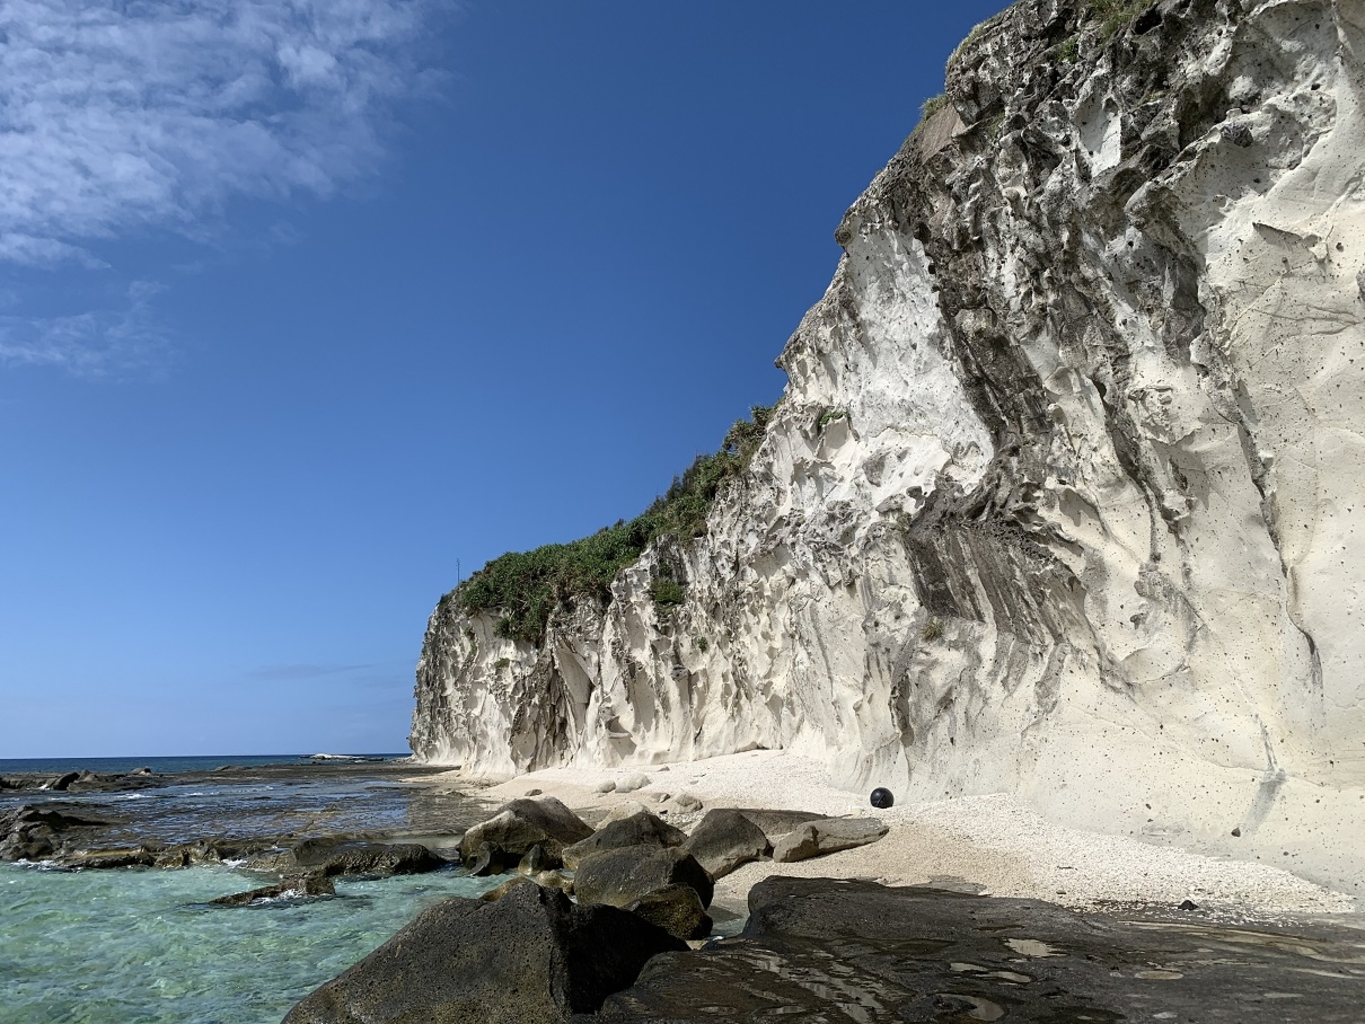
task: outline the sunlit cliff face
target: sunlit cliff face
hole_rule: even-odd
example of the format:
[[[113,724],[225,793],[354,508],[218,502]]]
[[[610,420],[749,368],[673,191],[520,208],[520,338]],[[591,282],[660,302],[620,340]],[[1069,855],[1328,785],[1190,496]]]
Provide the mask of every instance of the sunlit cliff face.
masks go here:
[[[696,759],[760,745],[821,757],[850,788],[884,784],[916,798],[1013,791],[1055,818],[1099,829],[1171,836],[1335,879],[1362,875],[1353,849],[1365,849],[1365,238],[1365,6],[1355,0],[1162,0],[1108,26],[1074,0],[1024,0],[974,33],[949,65],[948,103],[919,127],[838,227],[845,254],[826,295],[806,316],[779,359],[790,380],[747,477],[720,492],[704,539],[658,544],[614,581],[612,601],[561,607],[540,646],[499,639],[494,620],[445,605],[431,619],[419,669],[412,745],[419,758],[496,774],[556,765]],[[687,585],[682,605],[657,607],[649,583],[665,567]]]

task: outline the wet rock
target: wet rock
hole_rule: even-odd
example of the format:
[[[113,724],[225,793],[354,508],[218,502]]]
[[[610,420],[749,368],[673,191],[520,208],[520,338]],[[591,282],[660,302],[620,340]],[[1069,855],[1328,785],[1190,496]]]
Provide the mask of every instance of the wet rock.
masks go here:
[[[316,871],[284,880],[277,884],[217,898],[208,902],[213,905],[235,907],[248,906],[256,902],[278,899],[301,899],[335,895],[334,886],[329,877],[321,871]]]
[[[81,773],[77,772],[70,772],[54,780],[48,788],[54,791],[66,791],[72,783],[76,781],[81,777]]]
[[[95,870],[137,867],[156,867],[160,850],[139,845],[132,847],[96,850],[78,853],[61,858],[60,862],[65,868]]]
[[[521,874],[532,875],[544,871],[557,869],[563,865],[563,859],[546,852],[543,846],[537,844],[529,849],[516,866],[516,870]]]
[[[793,862],[869,844],[882,838],[890,830],[880,820],[870,819],[828,819],[805,823],[773,845],[773,860],[780,862]]]
[[[710,904],[714,888],[712,880],[695,858],[681,848],[663,848],[640,846],[598,852],[580,861],[574,880],[575,896],[583,904],[605,904],[624,907],[656,890],[672,884],[688,885],[696,892],[704,908]]]
[[[466,876],[483,877],[500,873],[504,859],[503,852],[494,844],[487,842],[481,842],[468,858],[464,860],[462,871]]]
[[[718,879],[732,872],[742,864],[759,859],[769,853],[771,846],[763,830],[740,811],[729,809],[710,810],[694,830],[684,846],[693,855],[713,879]]]
[[[696,891],[689,885],[672,884],[653,891],[628,905],[626,909],[634,913],[679,939],[692,940],[703,938],[710,934],[712,927],[712,920],[707,914]]]
[[[481,842],[490,842],[501,848],[514,864],[535,845],[541,845],[546,852],[558,855],[563,848],[590,836],[594,830],[555,797],[540,797],[535,799],[516,799],[502,806],[493,817],[470,828],[460,842],[460,856],[467,860]]]
[[[713,942],[700,951],[664,954],[649,963],[634,986],[608,998],[598,1017],[574,1019],[576,1024],[715,1024],[754,1024],[775,1019],[1042,1024],[1077,1021],[1108,1024],[1130,1021],[1235,1021],[1242,1024],[1358,1024],[1361,979],[1343,970],[1324,970],[1324,963],[1347,963],[1358,956],[1358,930],[1318,925],[1309,932],[1265,926],[1254,930],[1158,919],[1133,921],[1073,912],[1035,900],[983,897],[920,887],[887,888],[871,882],[773,877],[756,884],[749,896],[750,921],[740,937]]]
[[[414,843],[388,844],[340,837],[308,839],[283,852],[258,859],[252,866],[286,873],[294,869],[317,869],[326,875],[371,876],[424,873],[445,866],[447,862],[424,846]]]
[[[576,906],[562,893],[522,883],[494,902],[452,899],[427,910],[364,960],[304,998],[285,1017],[284,1024],[557,1024],[575,1013],[594,1013],[607,995],[631,984],[644,964],[655,954],[685,948],[684,944],[634,914],[608,906]]]
[[[65,834],[73,830],[81,830],[104,825],[104,821],[55,810],[36,804],[23,804],[0,814],[0,861],[47,859],[60,852]]]
[[[612,821],[600,828],[592,835],[564,849],[562,853],[563,865],[570,869],[576,869],[581,861],[599,851],[645,845],[660,848],[680,846],[687,840],[686,834],[648,811],[643,810],[629,817]]]

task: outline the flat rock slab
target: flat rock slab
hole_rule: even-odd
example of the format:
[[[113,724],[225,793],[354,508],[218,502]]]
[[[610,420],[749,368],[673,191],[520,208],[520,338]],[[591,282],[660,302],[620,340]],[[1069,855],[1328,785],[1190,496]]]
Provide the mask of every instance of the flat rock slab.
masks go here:
[[[607,999],[594,1024],[793,1021],[1003,1022],[1007,1024],[1162,1021],[1181,1024],[1360,1024],[1365,996],[1365,930],[1323,925],[1304,929],[1227,927],[1203,921],[1196,912],[1140,919],[1076,913],[1038,901],[984,897],[919,887],[888,888],[871,882],[771,877],[750,892],[750,921],[742,935],[693,952],[664,954],[649,963],[634,986]]]
[[[773,861],[793,862],[869,844],[878,840],[887,834],[890,828],[877,819],[822,819],[803,823],[773,845]]]

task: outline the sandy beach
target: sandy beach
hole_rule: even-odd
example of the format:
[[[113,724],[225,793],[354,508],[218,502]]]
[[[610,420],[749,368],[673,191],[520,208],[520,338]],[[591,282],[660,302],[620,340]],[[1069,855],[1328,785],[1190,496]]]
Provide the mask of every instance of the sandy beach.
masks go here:
[[[799,809],[830,816],[876,816],[890,826],[889,834],[872,845],[792,864],[750,863],[717,882],[715,905],[741,915],[749,889],[768,874],[869,879],[892,885],[930,884],[990,895],[1041,899],[1077,909],[1118,910],[1135,907],[1174,908],[1188,898],[1215,921],[1274,923],[1328,917],[1355,918],[1356,899],[1262,863],[1210,857],[1173,846],[1067,828],[1050,823],[1009,795],[992,795],[896,806],[882,811],[869,807],[867,797],[829,786],[823,764],[787,752],[761,750],[698,761],[643,767],[546,769],[487,787],[478,796],[498,803],[535,792],[557,797],[593,824],[626,804],[639,803],[687,831],[709,809],[727,807]],[[421,778],[424,785],[469,791],[470,781],[457,771]],[[642,787],[626,792],[600,792],[607,782],[623,788],[644,780]]]

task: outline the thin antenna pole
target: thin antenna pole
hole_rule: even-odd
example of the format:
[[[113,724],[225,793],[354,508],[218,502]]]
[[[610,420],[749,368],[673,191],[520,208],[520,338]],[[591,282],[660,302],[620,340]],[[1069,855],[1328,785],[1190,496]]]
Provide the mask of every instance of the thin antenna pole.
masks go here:
[[[460,559],[457,557],[457,587],[462,582],[461,567]]]

